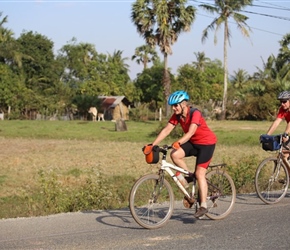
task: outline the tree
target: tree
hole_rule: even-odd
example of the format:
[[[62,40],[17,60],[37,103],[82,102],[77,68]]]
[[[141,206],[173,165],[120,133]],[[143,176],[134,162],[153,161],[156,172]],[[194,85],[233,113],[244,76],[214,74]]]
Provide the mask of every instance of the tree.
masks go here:
[[[282,79],[286,79],[285,78],[290,80],[290,32],[283,37],[283,39],[279,42],[281,47],[279,50],[279,53],[277,57],[277,69]]]
[[[224,25],[224,85],[224,90],[222,104],[222,114],[221,119],[225,119],[227,100],[227,86],[228,76],[227,53],[227,49],[228,43],[230,46],[230,41],[231,33],[229,27],[229,19],[233,18],[236,23],[238,28],[244,36],[249,37],[249,31],[251,31],[250,27],[247,24],[248,17],[237,12],[239,12],[247,6],[252,4],[253,0],[215,0],[215,5],[201,4],[200,7],[205,10],[213,14],[217,14],[218,15],[207,27],[203,32],[202,37],[202,43],[207,39],[209,30],[215,30],[215,34],[214,41],[216,45],[217,40],[216,33],[220,28],[223,23]]]
[[[145,40],[148,45],[152,47],[159,46],[160,50],[164,57],[164,66],[162,83],[163,83],[165,102],[168,99],[171,89],[170,75],[168,71],[168,55],[172,54],[171,46],[177,41],[179,35],[183,32],[189,31],[192,24],[195,19],[195,13],[196,9],[192,6],[186,6],[187,0],[138,0],[132,4],[131,19],[137,29],[137,31]],[[170,115],[170,107],[165,103],[166,116]]]
[[[143,63],[143,70],[147,69],[147,64],[151,62],[154,62],[158,57],[157,53],[156,53],[155,49],[154,49],[148,45],[144,45],[140,46],[135,49],[135,53],[132,57],[131,60],[135,60],[136,58],[136,62],[139,64]]]
[[[22,58],[31,59],[31,57],[26,55],[20,52],[19,44],[16,41],[13,36],[14,35],[13,31],[4,27],[3,25],[8,22],[8,18],[6,15],[0,22],[0,63],[4,63],[10,66],[14,71],[18,71],[22,66]],[[0,17],[2,16],[2,12],[0,12]]]
[[[193,65],[195,65],[196,69],[200,71],[200,72],[204,72],[205,67],[208,62],[210,62],[210,59],[207,57],[206,57],[204,52],[194,52],[195,55],[197,60],[196,62],[193,62]]]
[[[234,88],[238,89],[242,89],[247,81],[249,80],[249,76],[247,72],[246,71],[242,69],[238,69],[238,71],[234,71],[234,73],[232,81]]]
[[[154,103],[154,109],[155,111],[158,107],[158,103],[159,103],[164,100],[163,99],[162,92],[162,87],[160,84],[161,80],[162,82],[162,77],[163,65],[160,63],[156,63],[151,67],[146,69],[140,74],[138,76],[135,82],[136,89],[140,90],[139,96],[140,94],[140,101],[143,102],[150,103]]]
[[[58,60],[62,61],[66,70],[63,80],[69,81],[73,79],[79,83],[85,81],[88,77],[89,73],[88,71],[90,67],[90,63],[97,57],[97,53],[94,45],[87,43],[79,43],[78,45],[76,38],[72,38],[69,42],[60,49],[58,57]]]
[[[111,89],[111,95],[125,95],[126,84],[130,82],[130,78],[128,73],[129,71],[129,65],[125,62],[129,59],[128,58],[122,56],[123,51],[117,50],[118,51],[115,50],[112,55],[110,53],[108,56],[107,64],[108,68],[107,69],[108,71],[106,75],[105,74],[106,79],[105,81],[112,86]]]
[[[187,91],[191,98],[190,98],[195,105],[201,105],[208,102],[210,98],[214,102],[221,99],[222,93],[221,88],[222,90],[222,63],[219,61],[213,61],[209,60],[206,67],[203,72],[197,69],[195,65],[186,64],[179,67],[178,70],[177,79],[175,89],[179,89],[181,88]]]

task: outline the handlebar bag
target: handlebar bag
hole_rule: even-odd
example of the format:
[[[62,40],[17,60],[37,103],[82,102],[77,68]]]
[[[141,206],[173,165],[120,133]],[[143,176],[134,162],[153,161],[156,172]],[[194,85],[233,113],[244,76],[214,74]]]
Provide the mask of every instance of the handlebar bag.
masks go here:
[[[279,135],[261,135],[260,137],[260,141],[262,144],[262,146],[263,150],[268,151],[275,151],[280,149],[281,148],[280,137]]]
[[[145,155],[145,159],[148,164],[155,164],[159,162],[159,147],[156,145],[152,147],[151,150],[147,150],[145,151],[143,147],[143,152]]]

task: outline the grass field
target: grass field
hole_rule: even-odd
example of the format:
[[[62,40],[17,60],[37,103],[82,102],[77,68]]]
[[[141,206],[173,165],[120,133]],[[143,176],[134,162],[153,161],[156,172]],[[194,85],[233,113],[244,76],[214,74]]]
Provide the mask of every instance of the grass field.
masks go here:
[[[120,132],[115,132],[115,123],[111,122],[53,121],[7,121],[0,121],[0,165],[0,218],[37,215],[86,209],[100,209],[124,207],[128,205],[127,199],[131,186],[136,178],[146,173],[156,172],[158,166],[146,164],[141,149],[143,145],[152,141],[159,127],[159,122],[127,122],[128,131]],[[209,121],[208,124],[217,135],[218,142],[212,163],[226,162],[240,192],[253,192],[253,175],[258,163],[264,158],[272,154],[262,150],[258,139],[260,134],[265,133],[269,126],[270,122],[226,121]],[[187,162],[189,166],[194,166],[194,158],[188,158]],[[284,131],[284,123],[277,129],[277,133]],[[169,138],[164,143],[172,143],[173,138]],[[90,202],[86,201],[87,196],[93,195]],[[99,201],[95,204],[96,196]],[[79,201],[74,201],[77,196]]]

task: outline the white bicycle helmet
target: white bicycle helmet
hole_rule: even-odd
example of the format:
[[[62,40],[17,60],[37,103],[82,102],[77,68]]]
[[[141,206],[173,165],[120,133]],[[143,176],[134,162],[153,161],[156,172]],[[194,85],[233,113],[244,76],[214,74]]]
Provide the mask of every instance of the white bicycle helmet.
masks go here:
[[[290,98],[290,92],[288,91],[284,91],[280,93],[279,94],[277,98],[279,100],[289,100]]]

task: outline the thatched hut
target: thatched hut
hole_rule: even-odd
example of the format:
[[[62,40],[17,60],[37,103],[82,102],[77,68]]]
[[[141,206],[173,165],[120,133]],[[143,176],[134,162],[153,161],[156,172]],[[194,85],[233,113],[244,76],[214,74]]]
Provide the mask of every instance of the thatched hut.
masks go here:
[[[101,99],[101,108],[106,120],[115,120],[115,121],[120,119],[123,120],[129,120],[129,111],[133,106],[131,102],[124,96],[98,96],[99,99]]]

